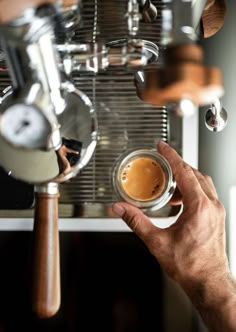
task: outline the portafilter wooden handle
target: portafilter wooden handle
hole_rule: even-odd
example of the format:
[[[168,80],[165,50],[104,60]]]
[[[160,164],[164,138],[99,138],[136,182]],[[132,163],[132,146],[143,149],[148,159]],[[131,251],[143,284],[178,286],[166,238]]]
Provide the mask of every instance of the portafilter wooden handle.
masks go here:
[[[41,318],[48,318],[56,314],[60,306],[60,265],[59,242],[58,219],[58,201],[59,195],[57,183],[49,183],[48,185],[35,188],[35,206],[34,223],[33,236],[32,273],[32,308],[34,313]]]
[[[191,44],[181,44],[179,45],[167,46],[163,53],[163,67],[143,70],[141,83],[137,74],[134,81],[139,98],[148,103],[158,106],[167,105],[168,103],[177,102],[184,98],[189,99],[195,104],[202,106],[209,104],[214,100],[222,97],[224,90],[221,70],[219,68],[206,66],[203,63],[203,50],[199,45]]]

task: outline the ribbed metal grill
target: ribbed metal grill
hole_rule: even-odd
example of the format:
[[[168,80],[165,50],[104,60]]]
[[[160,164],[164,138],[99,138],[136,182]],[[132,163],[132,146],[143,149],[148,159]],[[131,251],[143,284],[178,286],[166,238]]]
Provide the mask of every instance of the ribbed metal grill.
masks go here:
[[[90,98],[97,112],[99,139],[95,155],[87,167],[75,178],[61,185],[61,202],[66,203],[93,202],[111,202],[115,199],[111,183],[111,176],[113,167],[117,158],[129,148],[151,147],[155,147],[158,140],[162,139],[167,140],[168,130],[168,120],[165,108],[152,107],[143,103],[138,98],[135,91],[132,74],[118,75],[113,76],[101,75],[96,78],[85,78],[76,80],[76,85],[84,91]]]
[[[75,39],[81,41],[89,41],[93,42],[97,41],[106,42],[121,38],[125,38],[128,36],[127,19],[125,15],[127,11],[128,0],[83,0],[82,15],[82,25],[75,35]],[[138,38],[145,39],[154,42],[158,42],[160,38],[160,10],[164,5],[162,1],[152,0],[152,3],[158,8],[158,16],[155,22],[150,24],[140,22],[140,29],[138,34]]]
[[[116,200],[111,183],[111,176],[114,165],[118,157],[129,148],[138,147],[155,147],[158,140],[161,139],[167,140],[168,132],[168,120],[167,113],[164,107],[157,108],[143,103],[137,96],[133,81],[134,75],[119,68],[119,70],[109,71],[105,74],[100,72],[95,78],[87,77],[79,77],[75,78],[76,86],[89,96],[97,112],[98,120],[99,139],[95,155],[83,172],[73,179],[61,185],[60,189],[61,193],[61,203],[68,203],[77,204],[84,203],[108,203]],[[128,0],[88,0],[83,2],[82,17],[82,25],[75,34],[74,40],[80,42],[101,42],[105,43],[119,39],[127,38],[128,34],[127,21],[126,16]],[[155,23],[149,24],[141,22],[138,38],[151,41],[158,44],[160,37],[160,14]],[[159,10],[163,4],[159,1],[152,1]]]

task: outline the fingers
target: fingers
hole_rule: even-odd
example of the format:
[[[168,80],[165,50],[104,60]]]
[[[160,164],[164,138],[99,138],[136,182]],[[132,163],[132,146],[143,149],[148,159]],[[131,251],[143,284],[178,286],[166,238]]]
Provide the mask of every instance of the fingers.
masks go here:
[[[158,229],[157,227],[153,225],[147,216],[145,216],[141,210],[126,203],[122,202],[119,202],[114,204],[112,208],[114,213],[123,219],[126,223],[142,240],[146,240],[146,239],[151,237]]]
[[[191,168],[188,164],[185,163],[182,159],[170,146],[165,143],[161,143],[159,146],[159,150],[162,155],[169,161],[173,171],[178,187],[173,197],[170,202],[171,205],[176,205],[180,204],[186,194],[187,195],[186,191],[180,191],[185,189],[187,187],[183,185],[187,183],[190,185],[191,183],[195,185],[197,181],[198,182],[202,190],[209,199],[213,200],[218,198],[217,192],[213,182],[210,176],[204,175],[196,169]],[[195,186],[195,191],[193,191],[191,187],[187,188],[192,192],[199,195],[201,192],[199,186]],[[179,166],[179,170],[178,171],[177,166]],[[195,180],[193,179],[195,175]]]
[[[193,171],[199,182],[203,190],[209,199],[213,200],[218,199],[218,195],[216,191],[216,189],[212,180],[210,176],[206,175],[203,175],[202,173],[195,169],[193,169]],[[172,206],[176,206],[180,205],[183,201],[183,198],[181,193],[178,187],[176,187],[175,191],[172,197],[169,202],[170,205]]]
[[[210,176],[206,175],[203,175],[202,173],[195,169],[193,169],[193,171],[201,186],[203,190],[208,197],[208,198],[212,200],[217,199],[218,199],[218,195],[216,191],[216,189]]]
[[[158,145],[158,150],[169,162],[173,172],[178,188],[181,193],[183,198],[183,202],[191,201],[195,197],[201,195],[205,195],[199,182],[192,168],[186,163],[183,160],[174,149],[173,149],[167,144],[162,141]]]
[[[218,194],[216,190],[216,188],[211,177],[207,175],[205,176],[207,183],[208,181],[209,186],[211,186],[212,190],[212,191],[217,199],[218,199]]]
[[[182,195],[179,189],[178,188],[177,186],[175,190],[175,191],[171,199],[170,198],[169,204],[173,206],[176,206],[181,204],[183,200]]]

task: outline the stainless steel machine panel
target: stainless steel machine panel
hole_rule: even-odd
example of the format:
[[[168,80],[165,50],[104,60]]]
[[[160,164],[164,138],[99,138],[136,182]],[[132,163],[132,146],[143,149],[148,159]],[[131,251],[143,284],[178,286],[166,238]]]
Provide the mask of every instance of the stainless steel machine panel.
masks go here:
[[[179,153],[183,155],[183,120],[175,115],[168,112],[164,106],[158,107],[146,104],[137,97],[134,82],[134,70],[119,67],[98,72],[96,75],[89,73],[77,74],[72,77],[76,86],[89,96],[97,113],[98,121],[98,142],[95,155],[84,170],[74,178],[60,185],[59,218],[111,218],[116,217],[112,214],[111,207],[112,203],[117,199],[114,194],[111,182],[112,169],[116,160],[126,149],[136,147],[156,147],[156,143],[161,139],[169,142]],[[95,0],[83,1],[82,20],[82,25],[71,38],[75,43],[92,42],[101,42],[106,43],[117,40],[127,38],[127,22],[124,18],[127,10],[127,1]],[[154,23],[140,23],[140,30],[137,37],[146,40],[153,42],[158,45],[160,38],[160,19],[159,15]],[[33,217],[33,210],[27,209],[25,210],[0,210],[0,217],[5,218]],[[177,210],[167,206],[155,212],[154,217],[168,217],[176,214]],[[7,71],[0,72],[0,91],[11,84]],[[153,1],[159,10],[162,5],[159,1]],[[193,143],[192,148],[195,155],[196,149]],[[153,65],[158,66],[160,59]],[[59,43],[61,37],[58,35]]]

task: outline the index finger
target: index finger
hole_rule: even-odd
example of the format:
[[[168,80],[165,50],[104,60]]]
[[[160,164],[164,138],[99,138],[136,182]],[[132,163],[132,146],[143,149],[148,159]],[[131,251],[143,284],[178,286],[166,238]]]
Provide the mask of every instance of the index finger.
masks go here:
[[[158,150],[169,162],[171,167],[178,187],[182,195],[184,201],[192,199],[197,196],[204,195],[204,193],[198,180],[195,175],[193,170],[190,165],[184,162],[177,152],[166,143],[162,141],[158,144]]]

